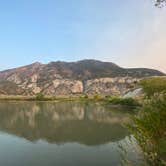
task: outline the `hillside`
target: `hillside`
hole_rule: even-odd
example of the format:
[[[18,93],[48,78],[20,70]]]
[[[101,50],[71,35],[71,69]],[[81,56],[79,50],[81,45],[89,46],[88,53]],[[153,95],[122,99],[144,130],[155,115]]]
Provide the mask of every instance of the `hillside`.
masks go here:
[[[144,68],[123,68],[113,63],[109,62],[105,62],[94,60],[83,60],[76,62],[63,62],[59,61],[55,62],[51,62],[47,64],[42,64],[38,62],[25,66],[13,69],[6,70],[0,72],[0,94],[13,94],[32,95],[41,92],[48,95],[58,95],[56,94],[64,95],[76,93],[81,93],[89,91],[89,87],[84,87],[89,85],[89,79],[92,83],[92,80],[97,79],[101,80],[103,78],[107,78],[108,84],[108,89],[113,87],[110,83],[111,80],[108,81],[108,77],[115,80],[114,84],[119,82],[115,78],[122,78],[139,79],[143,77],[158,76],[162,76],[165,74],[156,70]],[[97,85],[99,89],[100,89],[100,85]],[[98,93],[95,90],[94,93]],[[94,87],[91,88],[94,89]],[[96,81],[95,84],[96,86]]]

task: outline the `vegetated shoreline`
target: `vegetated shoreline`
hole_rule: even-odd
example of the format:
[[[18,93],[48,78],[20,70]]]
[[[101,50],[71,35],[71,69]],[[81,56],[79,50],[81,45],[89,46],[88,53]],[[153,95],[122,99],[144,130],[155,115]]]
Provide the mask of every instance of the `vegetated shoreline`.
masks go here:
[[[40,99],[39,99],[35,96],[34,95],[30,96],[16,95],[0,95],[0,100],[7,100],[11,101],[9,100],[24,101],[50,101],[59,100],[66,99],[70,100],[75,99],[80,97],[76,96],[78,97],[74,96],[45,96]]]
[[[87,102],[102,103],[106,105],[110,105],[114,107],[119,107],[124,106],[136,108],[135,107],[141,106],[138,100],[133,98],[123,98],[119,96],[118,97],[112,96],[101,96],[96,94],[97,95],[74,95],[52,96],[31,96],[13,95],[0,95],[0,101],[28,101],[45,102],[65,102],[69,101],[80,102]]]

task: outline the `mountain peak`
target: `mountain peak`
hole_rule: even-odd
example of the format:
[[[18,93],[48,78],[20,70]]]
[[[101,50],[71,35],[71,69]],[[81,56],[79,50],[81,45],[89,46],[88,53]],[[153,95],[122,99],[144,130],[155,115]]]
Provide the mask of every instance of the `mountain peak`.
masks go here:
[[[42,65],[42,63],[37,61],[29,65],[36,65],[34,66],[41,65]]]
[[[21,67],[0,72],[1,76],[3,72],[6,75],[10,75],[11,71],[12,73],[16,70],[17,72],[23,68],[25,69],[28,74],[28,70],[31,70],[32,67],[34,72],[36,69],[36,73],[37,72],[39,68],[41,73],[45,73],[46,76],[48,73],[61,75],[63,78],[78,79],[84,80],[96,78],[105,77],[123,77],[127,76],[136,77],[158,76],[165,75],[165,74],[157,70],[150,69],[144,68],[122,68],[115,64],[116,63],[109,62],[105,62],[93,59],[85,59],[80,61],[72,62],[58,61],[47,63],[49,64],[43,64],[39,62],[38,61],[26,66]]]

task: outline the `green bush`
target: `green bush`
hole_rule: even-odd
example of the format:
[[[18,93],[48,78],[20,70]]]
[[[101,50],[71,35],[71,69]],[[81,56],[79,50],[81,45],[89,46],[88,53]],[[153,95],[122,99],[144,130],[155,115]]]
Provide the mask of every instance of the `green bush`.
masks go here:
[[[86,94],[81,96],[78,98],[81,100],[87,100],[88,99],[88,95]]]
[[[36,100],[44,100],[45,99],[44,94],[40,93],[37,93],[36,96]]]
[[[132,106],[139,106],[140,105],[137,101],[132,98],[121,98],[115,97],[112,97],[108,98],[108,101],[109,103],[117,105],[117,104],[121,105]]]
[[[141,85],[144,91],[148,97],[152,96],[156,93],[160,93],[161,92],[166,91],[166,77],[153,77],[155,78],[151,78],[145,79],[141,81],[140,80],[140,85]]]
[[[106,94],[105,99],[108,99],[112,97],[111,95],[107,95]]]
[[[103,98],[99,95],[97,94],[93,96],[93,99],[96,100],[101,100]]]
[[[84,98],[87,99],[88,99],[88,95],[84,95]]]
[[[145,157],[150,165],[154,166],[159,165],[164,165],[164,163],[163,156],[165,159],[166,153],[166,94],[164,93],[156,94],[152,97],[144,102],[144,104],[142,108],[140,108],[139,114],[132,118],[133,123],[129,125],[128,124],[129,129],[134,136],[138,142],[144,153]]]
[[[86,93],[83,97],[84,99],[88,99],[88,95]]]

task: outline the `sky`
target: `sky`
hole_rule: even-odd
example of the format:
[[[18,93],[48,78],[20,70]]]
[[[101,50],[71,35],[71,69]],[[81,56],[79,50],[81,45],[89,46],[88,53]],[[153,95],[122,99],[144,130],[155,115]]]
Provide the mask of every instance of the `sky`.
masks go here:
[[[166,7],[160,9],[154,6],[154,0],[81,0],[6,0],[4,1],[0,0],[0,70],[26,65],[38,61],[43,63],[47,63],[51,61],[77,61],[83,59],[94,59],[113,62],[123,67],[144,67],[157,69],[166,73]]]

